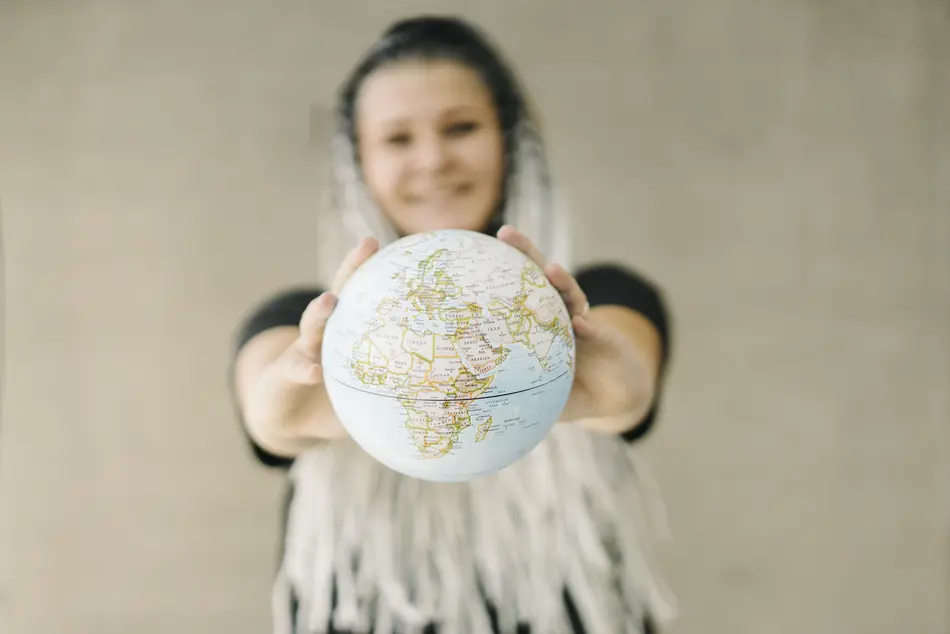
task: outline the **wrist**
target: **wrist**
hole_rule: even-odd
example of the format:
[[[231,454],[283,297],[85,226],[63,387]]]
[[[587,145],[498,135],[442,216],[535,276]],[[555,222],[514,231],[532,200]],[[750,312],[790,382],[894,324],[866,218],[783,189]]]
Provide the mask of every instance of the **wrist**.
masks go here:
[[[337,419],[323,384],[301,383],[293,378],[294,374],[283,360],[278,359],[263,371],[256,386],[252,391],[245,408],[248,429],[263,441],[276,446],[285,453],[292,451],[297,454],[317,441],[343,437],[347,435]]]

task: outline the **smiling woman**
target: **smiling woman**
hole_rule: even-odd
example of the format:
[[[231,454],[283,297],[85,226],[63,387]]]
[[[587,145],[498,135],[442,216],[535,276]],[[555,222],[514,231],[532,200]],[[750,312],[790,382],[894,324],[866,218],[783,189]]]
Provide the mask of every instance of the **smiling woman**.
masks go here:
[[[435,229],[458,228],[479,231],[489,223],[504,174],[504,147],[501,126],[488,89],[472,69],[454,61],[411,61],[394,64],[378,71],[367,79],[357,101],[356,113],[358,145],[364,177],[377,205],[384,209],[400,233],[407,234]]]
[[[357,66],[339,95],[337,134],[333,144],[335,207],[362,241],[344,258],[330,287],[292,290],[276,294],[248,315],[238,333],[234,370],[235,397],[252,449],[261,463],[290,469],[291,493],[281,565],[273,595],[276,634],[323,632],[568,633],[647,633],[673,613],[649,561],[648,541],[638,509],[640,473],[631,445],[654,424],[670,343],[667,311],[660,292],[643,278],[617,265],[603,264],[571,273],[566,252],[567,225],[554,209],[543,146],[520,86],[501,58],[475,29],[460,20],[426,17],[393,24]],[[402,236],[437,229],[466,229],[496,236],[534,260],[564,299],[576,336],[575,378],[560,425],[527,456],[492,476],[450,485],[415,480],[396,473],[370,458],[346,435],[328,399],[319,362],[326,323],[349,276],[382,245]]]

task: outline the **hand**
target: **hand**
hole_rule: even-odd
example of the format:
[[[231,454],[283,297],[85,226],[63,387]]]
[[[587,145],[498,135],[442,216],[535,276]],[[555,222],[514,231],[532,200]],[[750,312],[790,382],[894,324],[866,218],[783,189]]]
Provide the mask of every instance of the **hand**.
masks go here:
[[[340,291],[355,271],[379,249],[379,243],[373,238],[365,238],[348,253],[339,267],[329,290],[312,301],[303,312],[299,325],[300,334],[294,343],[287,350],[280,361],[287,377],[296,382],[309,385],[319,385],[322,381],[321,359],[323,336],[327,322],[336,305]]]
[[[620,325],[638,318],[627,315],[630,311],[620,307],[606,306],[591,310],[587,297],[575,278],[559,264],[547,263],[543,255],[526,236],[507,224],[498,231],[498,239],[518,249],[541,268],[549,281],[561,294],[571,318],[576,340],[575,380],[564,416],[571,420],[594,419],[594,427],[624,429],[631,427],[647,413],[652,402],[656,380],[656,371],[649,357],[625,331]]]
[[[310,303],[303,313],[296,333],[285,329],[272,329],[253,338],[239,353],[235,369],[238,395],[248,430],[260,446],[278,455],[294,456],[312,446],[315,441],[345,437],[347,433],[338,420],[322,384],[321,351],[326,323],[336,305],[337,295],[350,276],[379,248],[375,240],[365,239],[349,253],[340,267],[329,290]]]

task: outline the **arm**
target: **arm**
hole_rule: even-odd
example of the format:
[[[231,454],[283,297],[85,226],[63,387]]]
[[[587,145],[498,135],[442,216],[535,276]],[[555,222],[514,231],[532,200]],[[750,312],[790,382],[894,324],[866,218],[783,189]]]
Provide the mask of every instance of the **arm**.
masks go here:
[[[320,378],[307,375],[301,343],[301,324],[307,324],[306,314],[320,308],[315,301],[320,294],[315,288],[285,292],[272,297],[252,312],[239,329],[230,380],[238,416],[256,457],[266,465],[283,467],[289,465],[297,454],[323,439],[337,437],[343,433],[321,383],[309,379]]]
[[[291,458],[321,440],[343,437],[345,433],[334,412],[323,384],[312,384],[300,382],[287,371],[295,362],[300,331],[295,327],[276,327],[256,335],[238,352],[235,363],[235,396],[249,436],[259,447],[276,456]]]
[[[239,332],[232,379],[235,401],[247,436],[257,457],[266,465],[288,466],[300,452],[322,441],[344,437],[346,433],[334,411],[322,382],[321,351],[325,325],[336,304],[337,295],[354,271],[379,249],[375,239],[364,239],[349,252],[338,269],[328,294],[312,289],[285,292],[266,302],[246,320]]]
[[[580,353],[586,357],[578,360],[578,370],[569,400],[563,415],[565,420],[573,420],[602,433],[626,435],[635,433],[652,412],[660,373],[660,339],[654,326],[642,314],[621,306],[608,305],[590,309],[588,316],[593,331],[589,340],[578,346]],[[589,341],[595,337],[602,341],[598,342]]]
[[[542,268],[549,281],[561,294],[572,320],[576,341],[575,374],[571,393],[562,415],[562,420],[573,420],[602,432],[619,434],[629,441],[641,437],[654,422],[657,399],[669,352],[669,327],[666,306],[659,291],[643,278],[618,266],[589,267],[575,277],[558,264],[549,264],[529,238],[509,225],[505,225],[498,232],[498,238],[521,251]]]
[[[631,270],[610,264],[585,268],[577,274],[576,281],[591,307],[587,318],[592,329],[580,324],[579,355],[586,353],[586,358],[579,359],[578,375],[569,405],[583,424],[602,432],[619,434],[631,441],[642,437],[652,426],[655,421],[671,348],[671,340],[669,311],[662,293],[654,284]]]

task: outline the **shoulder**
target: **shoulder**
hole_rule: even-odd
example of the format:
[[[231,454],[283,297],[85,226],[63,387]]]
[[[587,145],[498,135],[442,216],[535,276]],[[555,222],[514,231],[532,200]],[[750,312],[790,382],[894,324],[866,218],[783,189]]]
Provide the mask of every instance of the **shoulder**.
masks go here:
[[[287,326],[297,326],[304,311],[311,301],[320,295],[324,291],[317,287],[288,287],[269,294],[250,306],[241,319],[235,337],[234,346],[237,351],[257,334],[276,327]]]

